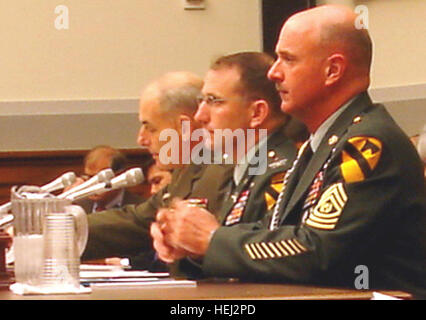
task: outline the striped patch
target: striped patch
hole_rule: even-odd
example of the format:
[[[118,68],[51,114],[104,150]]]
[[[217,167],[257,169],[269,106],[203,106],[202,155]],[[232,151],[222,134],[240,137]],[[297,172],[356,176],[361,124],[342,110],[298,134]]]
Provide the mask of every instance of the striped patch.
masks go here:
[[[342,163],[340,166],[341,172],[345,182],[349,183],[362,181],[371,174],[379,162],[382,150],[382,143],[378,139],[370,137],[352,137],[346,143],[342,155]]]
[[[333,230],[335,227],[339,219],[345,205],[348,199],[342,183],[338,183],[329,187],[323,194],[314,209],[309,211],[309,215],[305,223],[307,225],[317,229],[328,230]]]
[[[308,250],[296,239],[289,239],[276,242],[266,242],[254,243],[246,244],[244,247],[251,259],[255,260],[270,259],[274,259],[287,257],[292,256],[306,252]]]

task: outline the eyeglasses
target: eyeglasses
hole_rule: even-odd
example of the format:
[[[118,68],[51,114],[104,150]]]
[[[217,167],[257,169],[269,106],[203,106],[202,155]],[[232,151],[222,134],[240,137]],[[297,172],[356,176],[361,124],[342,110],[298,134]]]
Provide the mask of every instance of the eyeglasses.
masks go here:
[[[203,95],[199,95],[197,98],[197,103],[200,104],[203,102],[210,106],[214,105],[218,105],[223,103],[227,101],[226,99],[216,97],[212,95],[208,95],[204,96]]]

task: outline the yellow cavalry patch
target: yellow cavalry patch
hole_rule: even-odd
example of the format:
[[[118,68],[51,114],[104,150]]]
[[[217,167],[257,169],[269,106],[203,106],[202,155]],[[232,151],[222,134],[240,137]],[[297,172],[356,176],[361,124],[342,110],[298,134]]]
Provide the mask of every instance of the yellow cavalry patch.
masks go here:
[[[376,167],[380,159],[382,151],[382,143],[378,139],[371,137],[353,137],[347,141],[342,154],[342,162],[340,166],[341,172],[345,182],[349,183],[362,181],[371,174],[371,173]]]
[[[309,215],[305,223],[307,225],[317,229],[328,230],[334,229],[337,223],[345,205],[348,199],[342,183],[337,183],[329,187],[323,194],[314,209],[310,211]]]
[[[271,210],[274,206],[278,198],[278,196],[282,189],[285,175],[286,172],[282,172],[277,174],[276,174],[271,178],[271,182],[269,186],[266,189],[264,194],[265,200],[267,206],[267,210]]]

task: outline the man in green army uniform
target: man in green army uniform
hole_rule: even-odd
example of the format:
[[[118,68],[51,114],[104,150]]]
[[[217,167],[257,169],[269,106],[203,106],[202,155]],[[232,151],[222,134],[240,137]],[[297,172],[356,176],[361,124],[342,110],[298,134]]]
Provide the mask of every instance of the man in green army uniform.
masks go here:
[[[225,164],[193,165],[181,166],[174,170],[171,183],[164,189],[139,206],[128,206],[120,210],[110,211],[94,214],[89,217],[89,240],[82,260],[103,258],[109,256],[125,256],[146,250],[148,258],[152,247],[152,242],[149,236],[149,227],[159,209],[170,206],[171,199],[203,198],[207,200],[207,209],[214,214],[220,223],[234,224],[240,221],[258,221],[266,206],[273,207],[279,193],[274,189],[282,183],[284,173],[291,165],[296,155],[295,143],[287,137],[289,125],[289,117],[279,112],[280,100],[273,83],[267,79],[266,74],[273,62],[272,58],[262,53],[242,53],[227,57],[219,58],[207,75],[215,74],[212,80],[207,76],[203,88],[203,96],[199,96],[200,104],[198,111],[195,115],[195,126],[191,115],[195,112],[186,110],[184,119],[192,123],[191,127],[197,128],[197,121],[206,130],[213,133],[215,129],[241,129],[245,133],[247,129],[263,129],[267,132],[262,142],[262,148],[258,147],[259,137],[257,132],[253,145],[249,146],[252,151],[251,159],[258,157],[257,169],[264,167],[262,174],[248,175],[249,166],[253,167],[254,163],[249,161],[239,165],[238,187],[233,188],[233,180],[234,166]],[[164,166],[160,160],[159,129],[153,130],[153,123],[166,117],[157,111],[165,93],[164,88],[153,93],[149,87],[142,95],[140,106],[140,118],[142,126],[138,141],[142,146],[146,146],[158,163]],[[233,118],[232,113],[239,114],[241,122],[228,122]],[[232,201],[225,201],[227,212],[221,211],[223,196]],[[231,82],[223,80],[220,76],[231,74]],[[206,114],[211,118],[216,120],[212,121],[206,119]],[[179,117],[179,111],[175,110],[175,117]],[[173,93],[178,94],[178,88],[174,88]],[[167,118],[174,116],[168,111]],[[214,151],[214,145],[207,146]],[[161,129],[168,128],[166,123]],[[169,97],[168,101],[177,101]],[[263,158],[258,151],[263,151]]]
[[[297,136],[289,132],[289,127],[293,129],[302,125],[290,121],[288,115],[281,112],[280,107],[281,101],[273,83],[267,79],[266,75],[274,60],[268,54],[252,52],[243,52],[222,57],[216,60],[211,66],[206,75],[198,109],[195,118],[210,135],[207,143],[210,149],[222,155],[224,144],[218,142],[220,129],[229,129],[233,132],[241,130],[247,138],[249,131],[255,129],[256,136],[252,142],[245,145],[244,160],[237,163],[230,181],[223,205],[218,214],[213,213],[219,223],[228,226],[243,222],[252,222],[260,220],[266,211],[274,206],[286,171],[289,169],[296,155],[295,140],[303,139],[304,126],[298,131]],[[263,137],[259,134],[262,129],[268,133]],[[235,153],[239,150],[239,146],[234,145],[233,149]],[[254,157],[258,160],[254,168]],[[232,156],[237,160],[238,153]],[[287,138],[292,135],[292,139]]]
[[[82,261],[94,260],[108,257],[129,256],[138,255],[139,264],[146,260],[147,265],[152,262],[153,254],[150,235],[148,231],[158,209],[169,205],[171,195],[182,198],[193,197],[201,197],[209,199],[208,208],[216,213],[222,200],[221,185],[230,179],[230,169],[225,166],[185,165],[180,162],[176,163],[163,164],[159,158],[159,153],[165,142],[160,140],[160,134],[164,129],[175,129],[181,139],[181,123],[185,121],[189,122],[191,130],[198,128],[198,124],[194,121],[193,116],[197,109],[197,99],[203,83],[201,79],[195,75],[187,72],[173,72],[165,75],[147,86],[141,94],[139,115],[141,126],[138,138],[138,143],[152,154],[157,166],[163,169],[173,169],[171,184],[139,205],[130,205],[119,209],[97,212],[88,216],[89,230],[89,237],[87,245],[82,257]],[[146,252],[146,259],[143,258],[142,252]]]
[[[230,130],[243,132],[243,136],[248,137],[250,130],[255,130],[255,137],[252,142],[247,139],[243,161],[238,161],[238,155],[234,154],[234,158],[237,163],[233,172],[233,176],[218,217],[220,224],[231,225],[241,222],[256,221],[262,218],[265,211],[272,208],[276,201],[285,172],[289,169],[296,156],[295,140],[299,140],[304,138],[293,136],[289,130],[290,122],[289,116],[281,112],[280,108],[281,100],[278,95],[273,84],[267,79],[266,75],[274,60],[267,54],[252,52],[243,52],[222,57],[216,60],[211,66],[206,75],[199,106],[195,118],[211,135],[209,142],[209,148],[219,153],[224,152],[223,144],[219,144],[219,151],[216,145],[218,138],[217,134],[218,130]],[[237,139],[233,147],[234,153],[240,149]],[[263,129],[266,133],[263,138],[258,133]]]
[[[165,209],[160,211],[151,231],[159,258],[170,263],[181,258],[184,251],[206,277],[229,277],[255,281],[293,282],[354,287],[358,289],[396,289],[408,291],[419,297],[426,297],[426,229],[425,188],[420,160],[410,141],[382,106],[373,104],[367,94],[372,53],[372,44],[367,30],[355,28],[356,14],[346,7],[327,5],[301,12],[289,18],[282,28],[276,49],[278,58],[267,75],[274,81],[282,99],[281,109],[301,120],[311,133],[311,137],[301,148],[294,164],[284,179],[283,188],[271,215],[257,223],[242,223],[224,228],[205,210],[188,206],[185,202],[176,203],[173,213]],[[357,281],[359,270],[367,271],[361,283]],[[191,224],[180,223],[187,220],[195,221]]]

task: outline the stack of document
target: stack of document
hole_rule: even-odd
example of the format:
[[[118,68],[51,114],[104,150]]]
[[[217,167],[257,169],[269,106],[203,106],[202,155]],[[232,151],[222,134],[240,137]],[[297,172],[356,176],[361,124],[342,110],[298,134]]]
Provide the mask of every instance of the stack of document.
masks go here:
[[[169,273],[165,272],[157,273],[153,273],[145,270],[139,271],[126,270],[123,266],[97,265],[92,265],[82,264],[80,267],[80,281],[82,285],[87,286],[100,288],[117,287],[129,288],[130,287],[138,287],[177,286],[183,286],[196,287],[196,281],[184,280],[178,280],[171,278]]]

